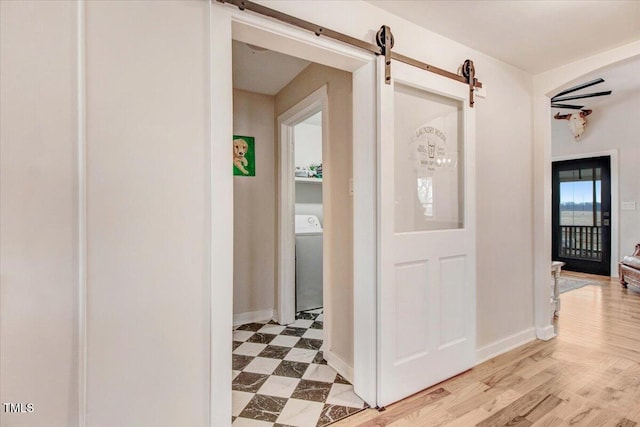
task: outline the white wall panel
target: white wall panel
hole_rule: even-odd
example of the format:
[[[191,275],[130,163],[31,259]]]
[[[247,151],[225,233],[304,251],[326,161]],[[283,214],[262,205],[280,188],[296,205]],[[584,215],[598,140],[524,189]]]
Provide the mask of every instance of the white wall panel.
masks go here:
[[[8,413],[0,405],[0,424],[4,427],[77,426],[78,387],[77,364],[77,310],[76,147],[76,6],[76,2],[2,1],[0,7],[0,333],[0,403],[34,404],[32,413]]]
[[[208,6],[206,2],[158,1],[130,1],[126,2],[87,2],[87,133],[88,299],[87,418],[89,426],[204,426],[208,418],[209,364],[209,217],[209,73]]]

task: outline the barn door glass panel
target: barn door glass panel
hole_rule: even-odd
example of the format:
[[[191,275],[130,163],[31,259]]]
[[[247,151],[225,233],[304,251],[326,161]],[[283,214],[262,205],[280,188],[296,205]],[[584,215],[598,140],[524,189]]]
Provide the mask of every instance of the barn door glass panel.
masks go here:
[[[559,219],[560,236],[558,252],[560,256],[571,258],[602,260],[603,229],[602,194],[602,171],[600,167],[589,167],[570,170],[559,171],[560,198]]]
[[[464,228],[464,184],[463,107],[462,102],[404,85],[396,82],[394,94],[395,107],[394,112],[395,212],[395,233],[435,230],[456,229]]]

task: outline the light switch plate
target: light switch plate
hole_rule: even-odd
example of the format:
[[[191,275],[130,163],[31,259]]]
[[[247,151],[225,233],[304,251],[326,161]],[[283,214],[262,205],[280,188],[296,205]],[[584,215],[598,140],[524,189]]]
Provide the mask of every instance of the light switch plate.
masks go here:
[[[626,211],[635,211],[636,209],[636,202],[634,201],[628,201],[626,202],[622,202],[621,205],[621,210]]]

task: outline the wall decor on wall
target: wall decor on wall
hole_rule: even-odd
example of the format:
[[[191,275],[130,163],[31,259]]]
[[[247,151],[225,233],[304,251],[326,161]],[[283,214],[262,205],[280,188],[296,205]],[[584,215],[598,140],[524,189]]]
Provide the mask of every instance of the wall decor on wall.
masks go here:
[[[233,174],[240,176],[255,176],[255,137],[233,135]]]
[[[573,135],[576,141],[579,141],[587,125],[586,117],[592,113],[592,109],[585,109],[584,105],[566,104],[562,102],[568,101],[581,100],[594,97],[607,96],[612,94],[612,90],[583,94],[575,94],[574,92],[605,82],[604,78],[599,78],[577,85],[560,92],[551,98],[551,108],[555,108],[577,110],[581,111],[564,114],[556,113],[554,118],[560,120],[568,120],[569,128]],[[584,101],[578,101],[580,104]]]

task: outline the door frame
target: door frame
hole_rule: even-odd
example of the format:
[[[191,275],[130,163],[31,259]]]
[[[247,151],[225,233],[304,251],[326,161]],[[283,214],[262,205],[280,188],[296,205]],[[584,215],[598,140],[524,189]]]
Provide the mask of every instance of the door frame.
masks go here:
[[[295,301],[295,263],[291,261],[295,259],[295,181],[295,163],[294,130],[295,126],[318,112],[322,112],[322,156],[325,160],[328,156],[328,103],[327,86],[326,84],[277,117],[277,132],[280,151],[279,161],[278,218],[277,237],[278,244],[277,257],[277,321],[281,324],[289,324],[295,321],[296,308]],[[323,272],[323,301],[329,301],[324,297],[329,295],[330,290],[326,279],[327,275]],[[323,330],[325,347],[331,348],[328,341],[330,337],[327,331],[330,325],[325,322]],[[327,257],[327,246],[323,244],[323,271],[324,261]],[[323,187],[323,207],[325,203],[325,192]],[[326,320],[332,317],[325,314]]]
[[[376,306],[376,220],[374,212],[377,201],[376,115],[375,104],[376,73],[375,56],[348,45],[314,35],[293,27],[225,5],[210,2],[209,39],[211,75],[210,82],[211,128],[211,210],[210,329],[210,381],[209,392],[210,426],[228,425],[231,415],[232,400],[231,379],[233,283],[233,183],[228,160],[232,157],[230,138],[233,131],[232,62],[231,47],[232,39],[272,48],[286,54],[351,72],[353,77],[353,110],[360,113],[353,116],[353,151],[367,153],[353,157],[353,225],[354,301],[353,308],[354,331],[353,335],[354,373],[353,384],[356,393],[370,406],[376,407],[376,333],[377,329]]]
[[[551,163],[558,161],[577,160],[588,159],[598,157],[610,157],[610,175],[611,197],[610,218],[611,222],[610,229],[611,236],[610,243],[610,275],[617,278],[617,266],[620,252],[619,243],[619,177],[618,150],[608,150],[599,152],[574,154],[569,155],[557,156],[552,157]],[[551,198],[549,204],[553,204]],[[552,245],[554,243],[552,238]]]

